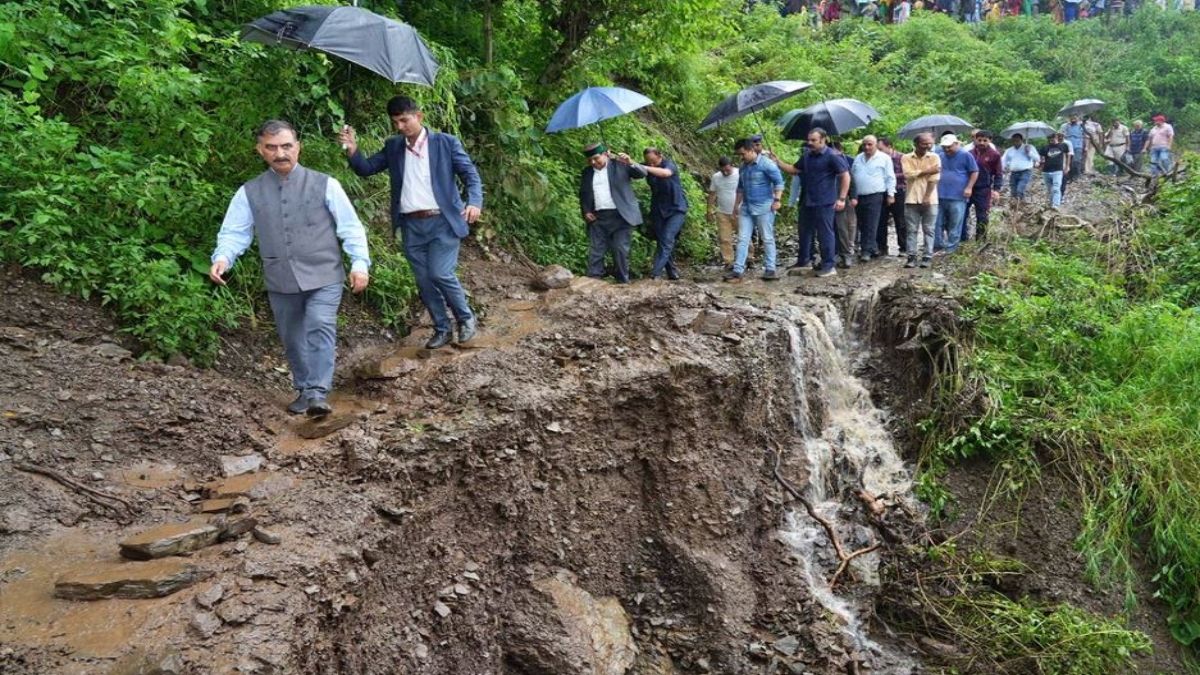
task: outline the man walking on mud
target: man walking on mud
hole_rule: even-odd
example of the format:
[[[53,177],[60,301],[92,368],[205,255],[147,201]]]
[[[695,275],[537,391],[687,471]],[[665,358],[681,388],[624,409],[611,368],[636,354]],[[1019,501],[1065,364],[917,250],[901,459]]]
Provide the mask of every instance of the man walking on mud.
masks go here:
[[[269,300],[298,396],[287,408],[289,413],[320,417],[333,412],[328,400],[335,367],[337,310],[342,296],[345,274],[339,242],[351,261],[350,283],[354,294],[368,288],[370,262],[365,231],[341,185],[334,178],[299,165],[300,142],[293,126],[285,121],[273,120],[264,123],[256,133],[258,151],[270,168],[238,189],[229,206],[218,235],[209,276],[214,283],[225,285],[224,275],[257,236]]]
[[[581,213],[586,223],[590,244],[587,265],[587,276],[599,279],[604,277],[606,253],[612,255],[617,284],[630,284],[629,259],[633,229],[643,222],[640,206],[632,187],[632,180],[647,177],[646,169],[635,163],[626,153],[619,153],[614,157],[603,143],[591,143],[582,150],[589,164],[581,173],[579,192]]]
[[[391,209],[393,230],[399,232],[404,254],[413,272],[422,302],[428,310],[435,332],[425,345],[426,349],[439,349],[451,343],[452,327],[448,306],[458,325],[458,344],[469,342],[476,335],[477,323],[456,273],[461,239],[469,235],[469,226],[479,218],[483,203],[483,188],[479,173],[457,137],[428,130],[423,125],[424,115],[416,101],[403,95],[388,100],[387,112],[398,134],[387,139],[382,150],[368,158],[359,154],[355,129],[346,126],[338,136],[345,147],[350,165],[357,175],[366,177],[388,170],[391,184]],[[467,198],[465,206],[456,178],[466,187]]]

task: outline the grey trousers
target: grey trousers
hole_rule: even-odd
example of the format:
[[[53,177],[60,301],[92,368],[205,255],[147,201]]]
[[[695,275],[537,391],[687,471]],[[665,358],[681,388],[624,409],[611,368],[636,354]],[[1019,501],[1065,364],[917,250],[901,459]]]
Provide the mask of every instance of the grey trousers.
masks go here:
[[[918,204],[906,204],[905,208],[906,230],[906,249],[909,259],[916,259],[918,252],[918,233],[924,236],[923,255],[924,259],[932,259],[935,237],[934,227],[937,219],[938,205]]]
[[[587,277],[603,278],[605,271],[605,254],[611,252],[615,269],[616,280],[620,283],[630,283],[629,257],[632,240],[633,227],[621,217],[616,209],[595,211],[596,220],[587,224],[590,246],[588,256]]]
[[[293,386],[300,394],[311,397],[318,394],[323,397],[331,390],[335,364],[337,313],[343,291],[343,284],[339,283],[300,293],[268,293],[279,337],[283,345],[292,376]]]

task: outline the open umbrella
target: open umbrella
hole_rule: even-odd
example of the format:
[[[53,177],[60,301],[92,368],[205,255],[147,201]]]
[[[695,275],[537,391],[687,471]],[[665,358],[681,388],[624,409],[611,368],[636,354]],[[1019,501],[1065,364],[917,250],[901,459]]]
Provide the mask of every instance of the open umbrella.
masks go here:
[[[575,94],[559,105],[553,114],[546,128],[547,133],[577,128],[620,116],[652,104],[652,100],[638,92],[618,87],[589,87]]]
[[[1101,109],[1106,106],[1105,102],[1098,99],[1081,99],[1069,104],[1058,111],[1057,117],[1068,117],[1072,115],[1081,115],[1090,113]]]
[[[345,6],[301,6],[275,12],[243,26],[240,39],[299,50],[320,51],[355,63],[396,83],[403,82],[432,86],[439,68],[429,49],[412,27],[361,8]]]
[[[1038,121],[1027,121],[1017,123],[1003,129],[999,134],[1005,138],[1011,138],[1013,135],[1020,134],[1026,139],[1046,138],[1054,134],[1056,130],[1048,124]]]
[[[908,139],[913,139],[920,134],[927,133],[939,134],[945,131],[951,131],[957,134],[968,132],[975,128],[970,122],[956,116],[944,114],[933,114],[924,116],[916,119],[903,126],[897,133],[897,138]]]
[[[804,139],[812,128],[819,127],[834,135],[841,135],[853,130],[867,126],[872,121],[881,117],[880,113],[873,107],[859,100],[846,98],[826,101],[801,109],[788,112],[779,120],[778,125],[783,128],[784,138],[793,140]]]
[[[703,121],[698,131],[706,131],[722,124],[730,122],[763,109],[779,101],[800,93],[811,87],[812,83],[782,80],[768,82],[747,87],[721,101],[708,115]]]

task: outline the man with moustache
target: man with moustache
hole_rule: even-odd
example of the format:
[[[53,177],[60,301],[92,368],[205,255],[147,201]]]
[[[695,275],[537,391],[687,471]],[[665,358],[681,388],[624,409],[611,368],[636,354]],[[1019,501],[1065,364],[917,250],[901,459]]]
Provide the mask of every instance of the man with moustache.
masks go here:
[[[333,412],[328,400],[335,368],[337,314],[345,278],[342,249],[351,260],[350,287],[357,294],[368,287],[370,262],[365,230],[340,184],[333,177],[305,168],[298,163],[301,146],[295,127],[283,120],[269,120],[258,129],[256,149],[270,168],[237,190],[228,208],[211,259],[209,277],[215,284],[226,285],[224,275],[257,237],[265,283],[279,338],[283,344],[297,398],[287,406],[288,413],[320,418]]]

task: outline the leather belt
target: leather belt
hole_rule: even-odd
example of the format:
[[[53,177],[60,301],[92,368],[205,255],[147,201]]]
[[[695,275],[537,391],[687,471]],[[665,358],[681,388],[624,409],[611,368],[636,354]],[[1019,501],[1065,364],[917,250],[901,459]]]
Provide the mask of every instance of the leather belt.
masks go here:
[[[402,214],[403,217],[420,219],[429,218],[440,214],[442,212],[438,209],[430,209],[426,210],[414,211]]]

